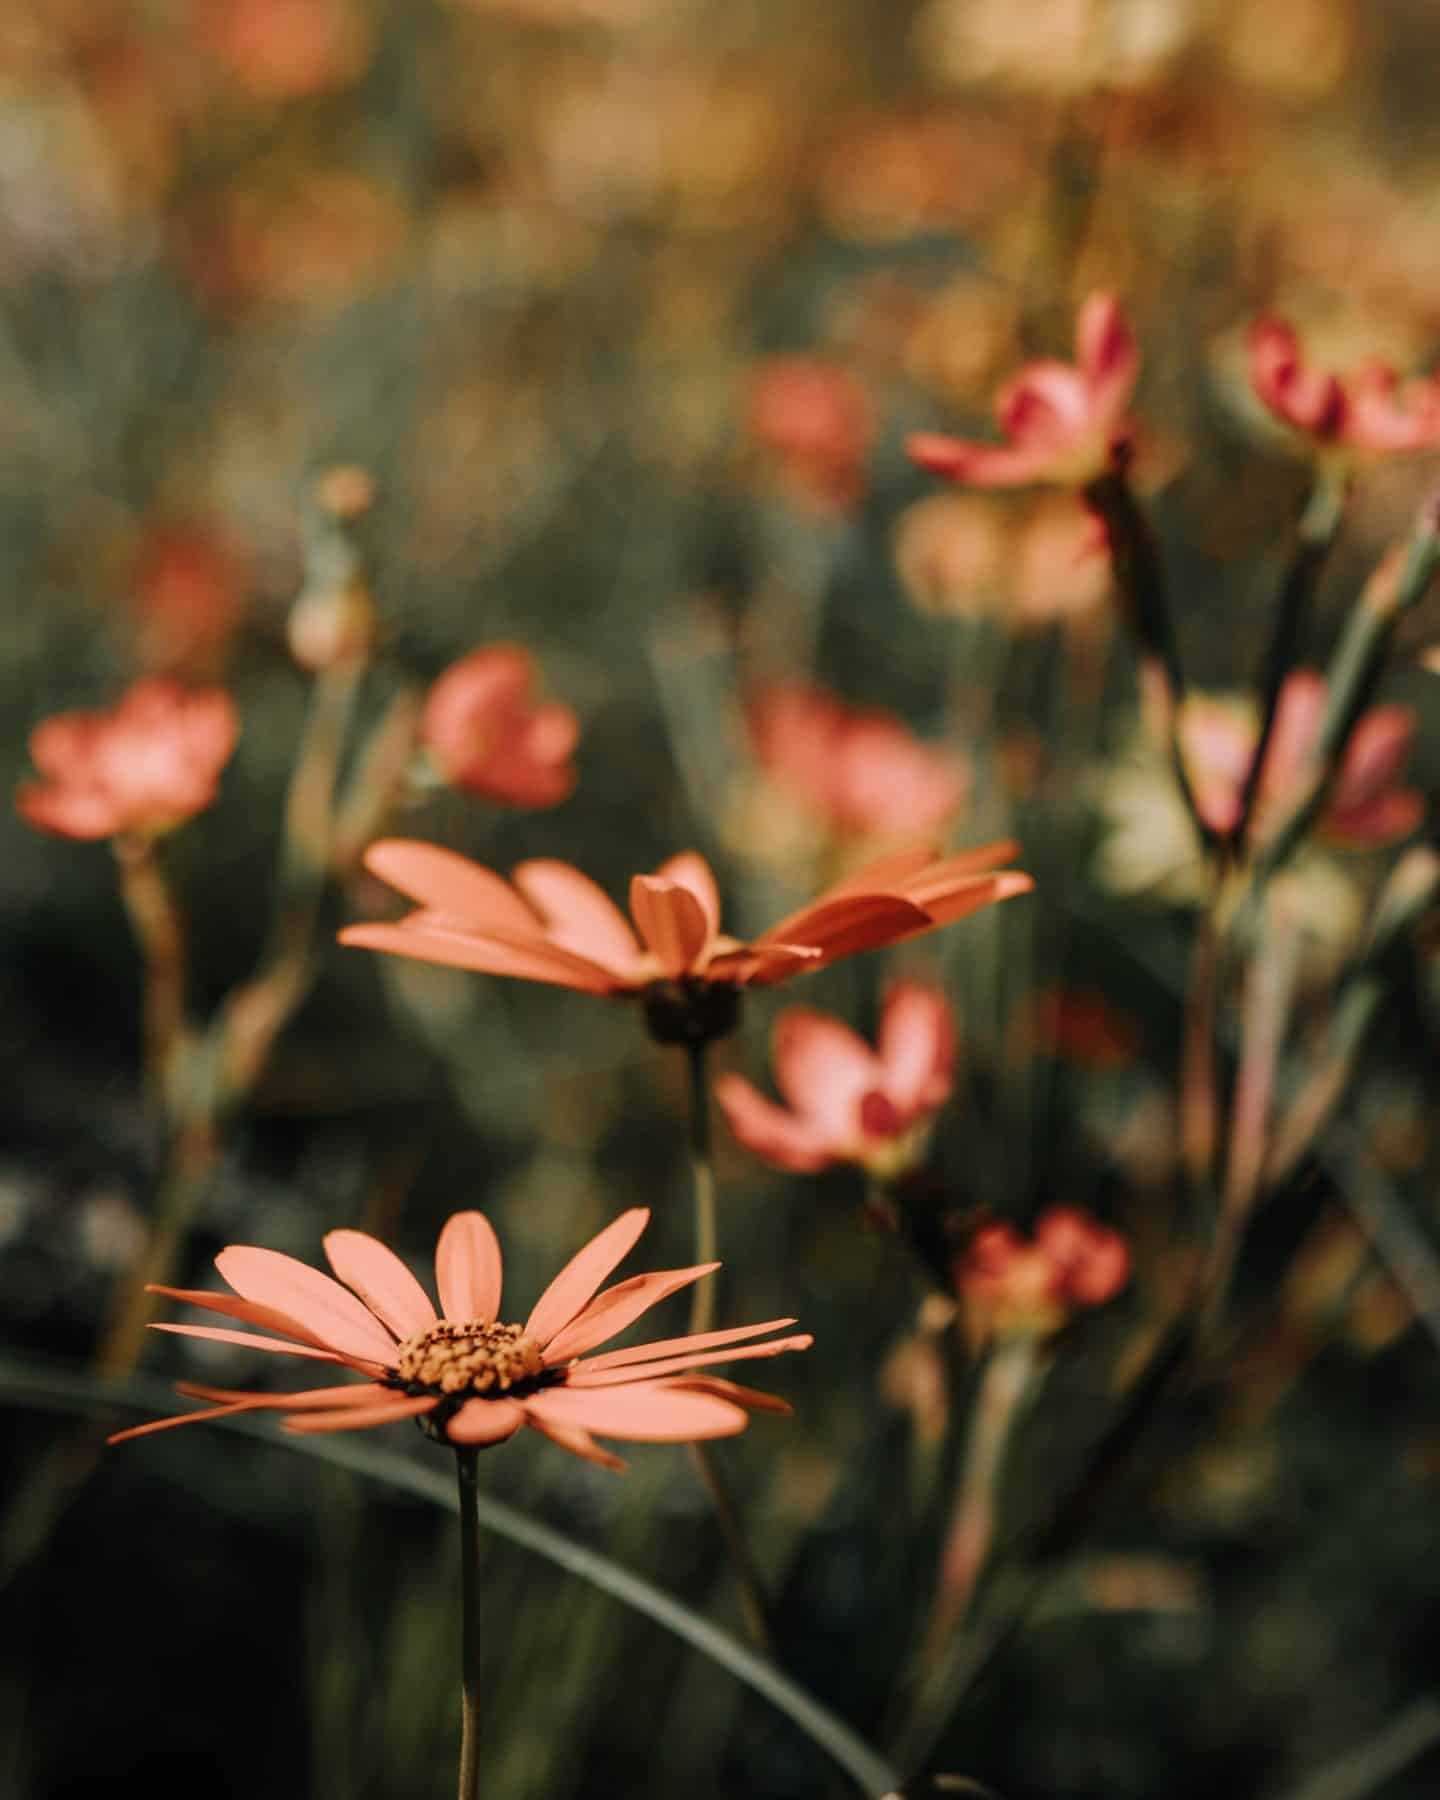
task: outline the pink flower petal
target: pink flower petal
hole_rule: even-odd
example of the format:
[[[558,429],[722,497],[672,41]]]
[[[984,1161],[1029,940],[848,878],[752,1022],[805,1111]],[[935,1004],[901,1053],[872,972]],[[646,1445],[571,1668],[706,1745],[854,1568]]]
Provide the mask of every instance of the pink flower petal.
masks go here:
[[[1049,463],[1049,454],[1042,446],[995,446],[961,440],[935,433],[913,433],[906,438],[905,449],[911,460],[927,471],[969,485],[984,488],[999,488],[1026,485],[1041,479]]]
[[[1117,299],[1111,294],[1096,291],[1085,300],[1078,317],[1076,335],[1077,362],[1090,388],[1093,405],[1102,415],[1116,420],[1127,404],[1138,378],[1140,359],[1135,335]]]
[[[397,1339],[405,1339],[437,1322],[434,1306],[414,1275],[394,1252],[370,1235],[359,1231],[342,1229],[329,1232],[323,1240],[325,1252],[335,1274],[360,1297],[368,1309],[392,1331]]]
[[[606,1278],[634,1246],[648,1223],[650,1214],[647,1208],[632,1208],[622,1214],[573,1256],[546,1288],[530,1315],[524,1330],[544,1348],[582,1310]]]
[[[737,1073],[723,1074],[714,1085],[714,1094],[733,1136],[751,1152],[778,1167],[798,1173],[815,1173],[832,1166],[838,1159],[825,1133],[813,1120],[804,1120],[768,1099]]]
[[[837,1018],[807,1007],[793,1007],[778,1015],[772,1033],[772,1064],[780,1091],[798,1116],[824,1132],[833,1149],[842,1154],[855,1137],[859,1098],[871,1088],[883,1085],[883,1071],[873,1050],[853,1031]]]
[[[633,1441],[680,1442],[732,1435],[744,1429],[749,1419],[743,1409],[715,1396],[657,1384],[642,1384],[625,1388],[575,1390],[567,1386],[544,1390],[523,1402],[531,1419]]]
[[[538,859],[519,864],[512,874],[517,887],[545,919],[550,940],[612,970],[627,980],[641,954],[639,942],[621,911],[596,883],[572,866],[558,860]]]
[[[557,1366],[618,1334],[667,1297],[717,1270],[718,1262],[673,1270],[637,1275],[597,1295],[545,1347],[546,1366]]]
[[[393,1366],[395,1343],[377,1319],[352,1294],[329,1277],[283,1253],[253,1246],[230,1246],[215,1259],[215,1266],[229,1286],[244,1298],[294,1316],[321,1343],[343,1353]]]
[[[636,876],[631,883],[630,906],[639,934],[667,977],[675,980],[692,969],[705,949],[710,932],[702,905],[688,887],[653,876]]]
[[[735,1361],[760,1358],[807,1349],[813,1345],[813,1335],[798,1334],[793,1336],[758,1344],[743,1345],[729,1350],[705,1350],[663,1358],[622,1368],[593,1370],[583,1365],[567,1374],[567,1389],[583,1389],[605,1388],[663,1377],[706,1365],[716,1365]]]
[[[495,872],[445,848],[414,840],[383,840],[370,846],[364,857],[365,866],[379,878],[426,909],[475,929],[494,927],[533,936],[541,935],[540,921],[513,887]]]
[[[793,1325],[796,1321],[791,1318],[782,1318],[755,1325],[724,1329],[701,1334],[692,1334],[609,1352],[587,1358],[576,1368],[589,1372],[623,1367],[687,1351],[697,1351],[730,1344]]]
[[[449,1420],[445,1428],[447,1436],[452,1442],[474,1446],[498,1443],[512,1436],[526,1421],[526,1408],[518,1400],[474,1398],[464,1403]]]
[[[485,1215],[473,1210],[453,1214],[442,1229],[436,1249],[436,1274],[443,1316],[451,1321],[490,1323],[497,1318],[502,1290],[502,1254],[493,1228]]]
[[[907,1116],[942,1105],[951,1092],[956,1054],[955,1013],[943,992],[919,982],[904,982],[891,987],[884,1002],[878,1040],[879,1057],[885,1072],[886,1092],[901,1113]]]
[[[419,1416],[435,1409],[439,1402],[435,1396],[426,1396],[412,1399],[398,1396],[394,1400],[369,1407],[354,1406],[338,1408],[327,1412],[302,1413],[284,1419],[283,1426],[288,1431],[301,1435],[372,1427]]]
[[[658,879],[679,884],[690,892],[699,903],[707,925],[707,935],[712,938],[719,932],[721,913],[720,898],[714,874],[705,858],[693,850],[677,853],[662,864],[656,872]]]

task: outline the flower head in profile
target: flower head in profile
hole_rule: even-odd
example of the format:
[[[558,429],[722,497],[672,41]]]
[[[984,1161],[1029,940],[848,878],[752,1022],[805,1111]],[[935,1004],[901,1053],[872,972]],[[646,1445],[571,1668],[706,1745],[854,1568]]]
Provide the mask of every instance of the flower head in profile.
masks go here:
[[[892,714],[876,709],[852,709],[819,688],[794,685],[764,689],[747,709],[751,738],[760,766],[773,785],[837,837],[859,840],[913,839],[933,833],[954,817],[968,796],[971,772],[961,756],[946,747],[922,743]]]
[[[1130,1253],[1124,1238],[1075,1207],[1051,1207],[1037,1222],[1033,1238],[1027,1240],[1006,1223],[991,1224],[978,1231],[956,1265],[956,1285],[981,1336],[1048,1335],[1062,1327],[1077,1309],[1105,1304],[1124,1288],[1130,1275]]]
[[[1379,456],[1440,448],[1440,380],[1424,377],[1402,384],[1394,368],[1379,358],[1369,358],[1341,376],[1308,363],[1294,327],[1279,318],[1262,318],[1252,325],[1249,335],[1249,375],[1254,393],[1275,417],[1312,440],[1322,450]]]
[[[447,1220],[436,1249],[436,1278],[440,1312],[405,1263],[378,1240],[356,1230],[333,1231],[323,1241],[335,1279],[284,1254],[257,1247],[228,1247],[215,1262],[231,1293],[155,1288],[150,1290],[259,1328],[259,1333],[205,1325],[161,1324],[159,1329],[339,1366],[365,1379],[278,1395],[181,1384],[179,1392],[212,1403],[208,1408],[117,1433],[110,1443],[189,1423],[254,1411],[279,1411],[291,1432],[313,1433],[358,1429],[415,1417],[433,1438],[461,1447],[496,1445],[528,1425],[575,1454],[614,1469],[624,1466],[592,1435],[647,1442],[693,1441],[736,1434],[748,1424],[747,1408],[788,1412],[785,1402],[695,1370],[701,1366],[766,1357],[810,1347],[810,1335],[761,1338],[795,1323],[787,1318],[589,1355],[665,1298],[715,1271],[714,1263],[638,1276],[602,1287],[647,1226],[649,1212],[639,1208],[624,1212],[571,1259],[542,1294],[523,1324],[501,1322],[502,1259],[493,1228],[479,1211],[460,1212]]]
[[[448,850],[415,841],[387,840],[370,847],[365,866],[420,907],[398,922],[352,925],[340,933],[341,942],[445,965],[549,983],[609,997],[645,996],[651,1033],[664,1042],[704,1041],[732,1028],[738,989],[771,985],[846,956],[928,932],[1032,887],[1029,876],[997,868],[1017,852],[1013,842],[994,843],[946,858],[927,848],[879,858],[746,943],[722,931],[716,880],[704,858],[690,850],[630,882],[630,920],[588,876],[560,861],[538,860],[518,865],[509,880]]]
[[[112,710],[63,713],[42,721],[30,735],[30,753],[41,779],[21,785],[16,796],[17,809],[31,825],[75,839],[97,839],[132,834],[150,837],[168,831],[208,807],[216,797],[219,775],[231,755],[238,733],[238,719],[231,697],[220,688],[187,689],[167,679],[150,679],[134,684]]]
[[[1117,450],[1130,439],[1127,411],[1139,371],[1139,354],[1131,327],[1115,297],[1097,291],[1084,302],[1077,322],[1075,363],[1044,359],[1027,365],[997,395],[996,414],[1004,442],[998,445],[971,442],[929,432],[910,436],[907,451],[922,468],[972,486],[1002,488],[1046,482],[1081,488],[1112,468]]]
[[[877,1046],[873,1049],[839,1019],[809,1008],[788,1008],[777,1018],[772,1035],[772,1063],[785,1106],[770,1101],[741,1076],[728,1073],[716,1082],[715,1094],[735,1138],[765,1161],[799,1173],[816,1172],[843,1163],[855,1163],[881,1179],[893,1179],[915,1165],[923,1153],[933,1117],[953,1091],[957,1031],[949,1002],[940,991],[917,982],[903,982],[890,989],[883,1006]]]
[[[420,738],[438,772],[451,785],[515,807],[548,808],[568,798],[576,782],[572,756],[579,733],[574,711],[560,703],[535,700],[536,663],[518,644],[501,643],[476,650],[450,666],[434,683],[425,702],[420,725]]]
[[[1414,831],[1424,814],[1423,795],[1400,784],[1413,740],[1416,722],[1408,709],[1394,704],[1375,707],[1362,715],[1352,732],[1319,824],[1320,835],[1336,846],[1357,849],[1382,847]],[[1184,704],[1179,729],[1196,805],[1207,824],[1221,836],[1238,825],[1244,785],[1258,739],[1259,724],[1253,707],[1217,696],[1193,695]],[[1261,841],[1298,794],[1321,730],[1328,699],[1326,679],[1312,668],[1293,671],[1282,685],[1256,800],[1256,835]]]

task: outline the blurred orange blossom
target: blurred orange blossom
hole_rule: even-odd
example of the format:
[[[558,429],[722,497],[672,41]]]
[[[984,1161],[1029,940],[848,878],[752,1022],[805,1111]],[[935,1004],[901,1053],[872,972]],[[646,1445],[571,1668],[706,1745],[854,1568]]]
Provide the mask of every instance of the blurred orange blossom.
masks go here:
[[[1048,1209],[1037,1222],[1033,1238],[1028,1242],[1008,1224],[998,1223],[981,1228],[956,1264],[956,1285],[980,1330],[1005,1335],[1047,1335],[1063,1325],[1075,1308],[1103,1304],[1119,1293],[1129,1279],[1130,1253],[1124,1238],[1077,1208],[1061,1206]]]
[[[16,793],[16,807],[31,825],[70,838],[97,839],[126,834],[153,836],[177,826],[214,802],[220,773],[232,753],[238,733],[238,719],[231,697],[218,687],[189,690],[165,678],[136,682],[112,710],[66,712],[42,721],[30,735],[29,751],[42,780],[23,784]]]
[[[512,806],[538,808],[554,806],[569,796],[576,781],[571,758],[578,736],[578,722],[571,708],[555,702],[538,702],[531,697],[537,670],[532,657],[517,644],[500,643],[471,652],[444,671],[429,691],[420,722],[420,739],[440,774],[454,786]]]
[[[722,1379],[693,1373],[698,1366],[771,1356],[811,1346],[808,1333],[749,1342],[794,1323],[791,1319],[692,1335],[586,1356],[672,1294],[715,1272],[716,1262],[632,1277],[602,1290],[602,1284],[633,1247],[649,1221],[647,1208],[625,1211],[571,1258],[542,1294],[523,1325],[499,1322],[503,1258],[492,1226],[477,1210],[451,1215],[436,1245],[436,1278],[441,1314],[405,1263],[377,1239],[357,1230],[332,1230],[323,1243],[338,1281],[283,1253],[252,1246],[229,1246],[215,1261],[232,1294],[154,1286],[150,1291],[239,1320],[274,1336],[220,1327],[160,1323],[156,1329],[343,1366],[367,1380],[283,1394],[233,1391],[180,1383],[179,1392],[214,1403],[207,1409],[156,1421],[111,1436],[112,1443],[181,1425],[256,1411],[282,1411],[286,1429],[302,1434],[358,1429],[416,1417],[432,1438],[460,1447],[493,1446],[528,1425],[578,1456],[617,1470],[625,1465],[591,1435],[655,1442],[692,1441],[736,1434],[748,1424],[747,1407],[788,1413],[787,1403]]]

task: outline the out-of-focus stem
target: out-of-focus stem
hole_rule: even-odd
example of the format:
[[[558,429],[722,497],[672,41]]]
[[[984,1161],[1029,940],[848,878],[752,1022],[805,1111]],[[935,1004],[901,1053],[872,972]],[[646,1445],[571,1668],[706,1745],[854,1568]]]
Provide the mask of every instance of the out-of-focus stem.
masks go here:
[[[703,1042],[686,1045],[689,1080],[689,1123],[696,1262],[707,1263],[717,1260],[718,1236],[715,1182],[711,1142],[706,1046]],[[689,1332],[702,1334],[715,1328],[715,1289],[713,1279],[707,1278],[692,1286]]]
[[[1281,587],[1261,675],[1261,728],[1242,792],[1240,814],[1232,838],[1239,854],[1248,839],[1266,758],[1274,728],[1281,688],[1295,662],[1312,598],[1341,524],[1349,489],[1349,473],[1337,466],[1322,466],[1298,527],[1296,546]]]
[[[115,838],[112,845],[119,873],[121,893],[141,953],[143,989],[143,1034],[146,1077],[155,1101],[165,1107],[171,1061],[183,1035],[185,996],[185,934],[182,916],[161,862],[155,838],[137,835]]]
[[[690,1444],[691,1456],[701,1480],[707,1491],[737,1580],[738,1598],[747,1633],[757,1649],[773,1658],[774,1650],[760,1573],[752,1555],[732,1496],[708,1443],[698,1442]]]
[[[1215,882],[1209,902],[1198,923],[1192,950],[1183,1017],[1179,1104],[1179,1128],[1182,1165],[1194,1199],[1199,1200],[1210,1193],[1214,1179],[1219,1130],[1217,1065],[1217,1023],[1220,968],[1219,881]]]
[[[462,1616],[461,1653],[462,1733],[457,1800],[479,1800],[479,1715],[481,1639],[479,1562],[478,1453],[474,1448],[456,1450],[460,1513]]]
[[[329,852],[332,871],[342,879],[356,867],[366,846],[378,836],[401,795],[415,752],[422,703],[418,692],[407,687],[393,697],[378,724],[372,730],[359,757],[344,800],[336,812]]]

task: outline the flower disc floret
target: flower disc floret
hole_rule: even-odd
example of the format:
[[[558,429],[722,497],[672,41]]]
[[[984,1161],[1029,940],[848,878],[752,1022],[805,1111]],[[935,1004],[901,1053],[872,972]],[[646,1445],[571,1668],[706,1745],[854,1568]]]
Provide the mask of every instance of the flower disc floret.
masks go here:
[[[504,1394],[536,1386],[546,1371],[541,1347],[520,1325],[508,1323],[458,1322],[443,1319],[411,1336],[398,1346],[396,1360],[398,1377],[408,1390],[439,1392],[446,1396]]]

